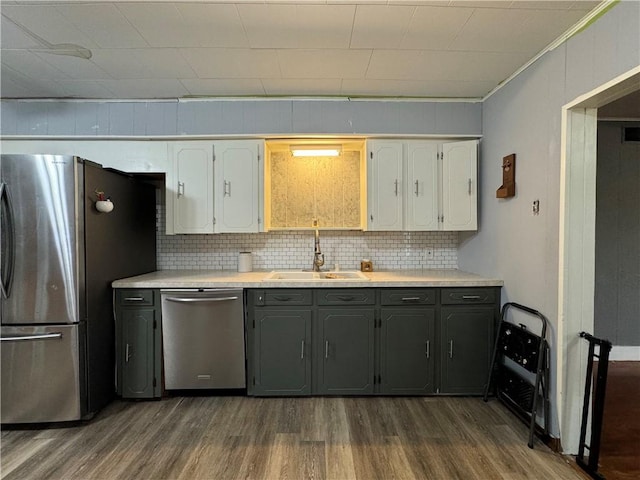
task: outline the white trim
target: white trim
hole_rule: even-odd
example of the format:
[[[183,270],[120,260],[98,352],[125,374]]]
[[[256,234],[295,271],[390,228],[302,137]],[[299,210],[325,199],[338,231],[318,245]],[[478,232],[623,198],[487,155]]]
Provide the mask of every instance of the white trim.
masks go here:
[[[592,332],[594,319],[593,293],[595,288],[595,203],[597,108],[577,108],[562,110],[565,126],[561,159],[561,196],[559,256],[558,348],[556,352],[558,368],[557,393],[558,417],[564,453],[575,454],[578,450],[580,427],[580,419],[573,415],[576,405],[580,405],[583,397],[583,387],[580,380],[586,368],[587,356],[586,342],[579,340],[580,331]],[[591,297],[591,303],[584,300]]]
[[[568,103],[562,107],[560,185],[558,301],[557,372],[556,391],[557,408],[561,439],[564,451],[569,454],[577,453],[580,427],[580,419],[575,416],[575,407],[581,405],[583,394],[582,380],[587,358],[587,345],[577,337],[580,331],[593,332],[594,316],[595,264],[595,203],[597,108],[640,88],[640,65]]]
[[[590,91],[583,94],[567,104],[562,108],[570,109],[576,107],[600,107],[625,96],[628,94],[640,89],[640,78],[634,78],[640,74],[640,64],[624,73]]]
[[[609,361],[640,361],[640,346],[613,346],[609,356]]]
[[[360,96],[356,97],[344,96],[310,97],[300,96],[243,96],[239,97],[227,96],[203,96],[201,97],[182,97],[158,99],[152,98],[147,99],[143,98],[118,99],[104,98],[20,98],[1,98],[2,102],[39,103],[139,103],[162,103],[223,102],[289,102],[312,101],[359,102],[430,103],[481,103],[485,100],[481,97],[385,97],[381,96],[375,97]]]
[[[522,66],[483,97],[482,101],[485,101],[519,75],[530,66],[547,53],[555,49],[581,30],[587,26],[605,10],[611,7],[611,5],[619,2],[621,0],[605,0],[599,4],[577,23],[564,33],[548,45]]]
[[[276,140],[307,139],[355,139],[359,140],[382,139],[402,139],[409,138],[416,139],[445,140],[452,139],[459,140],[484,138],[482,134],[404,134],[400,135],[366,134],[346,134],[342,133],[328,134],[288,134],[240,134],[206,135],[202,134],[192,135],[156,135],[142,136],[138,135],[124,136],[107,136],[103,135],[97,136],[82,135],[78,136],[68,135],[0,135],[0,141],[19,140],[80,140],[84,141],[117,140],[158,141],[181,140],[213,140],[236,139]]]

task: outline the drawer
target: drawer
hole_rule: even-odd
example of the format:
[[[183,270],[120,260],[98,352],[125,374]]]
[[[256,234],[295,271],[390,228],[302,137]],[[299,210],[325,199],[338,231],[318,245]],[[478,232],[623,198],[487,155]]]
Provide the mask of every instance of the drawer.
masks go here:
[[[432,305],[436,303],[436,289],[381,289],[381,305]]]
[[[273,289],[271,290],[259,290],[253,292],[253,304],[259,306],[308,306],[312,305],[312,289]]]
[[[445,305],[466,304],[494,304],[496,301],[496,289],[492,288],[443,288],[441,291],[441,304]]]
[[[119,305],[142,306],[150,306],[154,305],[154,291],[151,289],[138,290],[120,289],[117,292],[117,297]]]
[[[375,295],[376,289],[346,288],[348,289],[318,289],[316,292],[317,305],[341,305],[345,306],[350,305],[375,305]]]

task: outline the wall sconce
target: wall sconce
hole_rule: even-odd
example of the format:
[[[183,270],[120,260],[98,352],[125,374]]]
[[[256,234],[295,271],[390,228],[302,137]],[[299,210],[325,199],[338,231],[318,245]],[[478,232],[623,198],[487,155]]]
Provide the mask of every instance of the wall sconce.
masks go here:
[[[291,152],[294,157],[303,157],[326,156],[339,156],[341,152],[341,146],[337,145],[292,145],[291,148]]]

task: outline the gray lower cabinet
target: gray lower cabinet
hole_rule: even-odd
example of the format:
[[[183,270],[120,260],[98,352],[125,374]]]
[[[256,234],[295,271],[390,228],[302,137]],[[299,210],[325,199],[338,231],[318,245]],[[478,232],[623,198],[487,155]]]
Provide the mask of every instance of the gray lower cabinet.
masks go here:
[[[116,391],[123,398],[139,399],[144,398],[159,398],[161,394],[161,350],[160,313],[159,290],[134,290],[122,289],[115,292],[116,334],[116,362],[117,380]]]
[[[386,288],[380,290],[380,318],[379,327],[380,331],[379,350],[379,380],[378,391],[383,394],[412,395],[428,394],[435,392],[435,378],[436,350],[435,333],[437,289]]]
[[[381,309],[380,338],[380,394],[414,395],[434,393],[435,337],[435,308],[431,307],[421,308],[389,307]]]
[[[249,382],[249,393],[257,395],[309,395],[311,391],[311,309],[285,308],[262,308],[254,311],[251,321],[252,334],[248,337],[253,341],[252,349],[253,359],[252,377]]]
[[[496,321],[498,314],[499,290],[495,288],[473,289],[442,289],[441,295],[440,330],[441,334],[440,369],[440,392],[454,394],[483,394],[490,367]]]
[[[373,308],[328,307],[318,309],[318,328],[316,338],[316,353],[314,357],[317,381],[314,393],[323,394],[346,395],[354,395],[371,394],[374,390],[374,337],[375,329]]]
[[[250,395],[355,395],[384,394],[392,395],[465,394],[482,394],[488,373],[495,329],[499,314],[500,287],[475,288],[403,288],[277,289],[249,289],[246,296],[247,358]]]

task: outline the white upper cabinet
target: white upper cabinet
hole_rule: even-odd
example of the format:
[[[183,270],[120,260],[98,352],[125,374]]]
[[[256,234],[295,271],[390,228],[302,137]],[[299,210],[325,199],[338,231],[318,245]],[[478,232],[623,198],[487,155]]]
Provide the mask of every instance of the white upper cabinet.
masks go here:
[[[477,230],[477,141],[447,142],[412,140],[373,140],[368,142],[368,229],[377,231],[384,230],[424,231],[443,230]]]
[[[477,159],[478,143],[475,139],[470,141],[443,143],[442,148],[442,230],[454,231],[477,230]]]
[[[438,164],[438,146],[437,142],[408,141],[406,145],[407,153],[407,180],[405,218],[405,230],[421,231],[438,229],[438,209],[439,187]]]
[[[166,193],[173,196],[174,213],[173,233],[179,234],[186,233],[214,233],[214,222],[213,201],[214,197],[213,172],[213,143],[206,141],[189,141],[187,142],[170,142],[169,147],[173,158],[174,170],[175,190]]]
[[[262,205],[263,175],[262,160],[264,148],[263,141],[246,141],[222,141],[214,143],[215,213],[215,232],[219,233],[236,232],[258,232],[262,230]]]
[[[403,224],[403,172],[404,168],[403,153],[403,143],[395,141],[369,141],[368,148],[367,170],[368,174],[367,189],[367,200],[368,210],[367,229],[379,231],[388,230],[403,230]]]
[[[174,190],[170,193],[173,197],[173,232],[167,229],[167,233],[183,234],[194,233],[260,232],[262,227],[263,169],[262,153],[264,149],[262,140],[242,140],[240,141],[197,141],[169,142],[169,147],[174,163]]]

